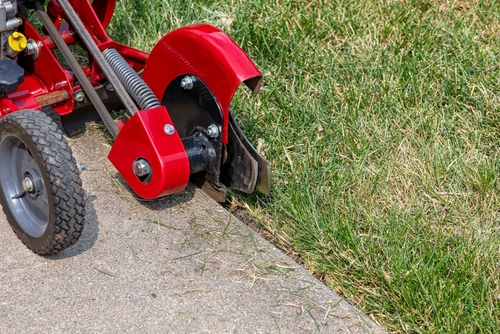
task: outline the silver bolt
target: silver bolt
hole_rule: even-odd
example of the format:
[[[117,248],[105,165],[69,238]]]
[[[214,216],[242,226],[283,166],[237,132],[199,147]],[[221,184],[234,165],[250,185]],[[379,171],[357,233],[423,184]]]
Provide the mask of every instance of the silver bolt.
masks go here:
[[[193,76],[184,76],[186,77],[182,78],[180,85],[183,89],[190,90],[194,87],[194,83],[196,80],[197,79]]]
[[[144,159],[136,159],[138,160],[134,161],[133,166],[134,173],[139,177],[142,177],[151,174],[151,167],[149,163]]]
[[[29,192],[33,192],[35,189],[34,183],[30,177],[25,177],[22,182],[22,186],[24,191]]]
[[[85,93],[82,91],[80,91],[75,94],[75,99],[77,102],[81,102],[83,101],[85,97]]]
[[[207,127],[207,133],[211,138],[215,138],[219,136],[220,132],[220,130],[219,126],[215,124],[212,124]]]
[[[175,132],[175,128],[170,124],[166,124],[164,127],[164,132],[169,135],[173,135]]]
[[[82,171],[86,169],[85,165],[78,163],[77,162],[76,166],[79,172],[80,173],[84,172]]]
[[[105,88],[106,90],[110,92],[114,92],[115,89],[114,88],[112,84],[108,83]]]
[[[36,41],[32,39],[28,39],[28,42],[24,51],[27,56],[31,56],[33,60],[36,60],[38,58],[39,54],[39,47]]]

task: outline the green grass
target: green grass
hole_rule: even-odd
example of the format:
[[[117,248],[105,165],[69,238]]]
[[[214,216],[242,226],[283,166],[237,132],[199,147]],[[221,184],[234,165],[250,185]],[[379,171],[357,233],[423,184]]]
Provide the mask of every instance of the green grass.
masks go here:
[[[276,242],[300,255],[308,269],[391,332],[421,333],[498,333],[500,329],[500,99],[500,4],[496,1],[423,0],[379,1],[368,0],[304,1],[227,0],[223,1],[159,1],[120,0],[111,27],[111,35],[118,40],[148,51],[160,37],[174,28],[197,22],[212,23],[227,32],[247,51],[265,76],[261,94],[255,98],[242,88],[234,101],[234,108],[245,132],[272,164],[273,189],[271,196],[233,194],[233,202],[248,205],[254,218],[275,237]]]

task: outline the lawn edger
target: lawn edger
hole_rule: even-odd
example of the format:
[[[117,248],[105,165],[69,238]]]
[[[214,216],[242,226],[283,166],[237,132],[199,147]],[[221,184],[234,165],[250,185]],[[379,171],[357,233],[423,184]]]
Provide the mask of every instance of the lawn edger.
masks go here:
[[[78,166],[64,136],[75,136],[83,132],[90,121],[98,116],[114,140],[108,158],[135,193],[145,199],[152,199],[181,192],[191,180],[216,200],[224,201],[227,187],[250,193],[256,189],[265,194],[270,192],[270,165],[248,141],[232,117],[229,106],[237,88],[242,82],[256,94],[260,89],[261,73],[239,46],[221,30],[206,24],[191,25],[174,30],[164,36],[149,54],[111,40],[105,30],[114,13],[116,0],[50,0],[45,4],[30,0],[0,0],[0,202],[9,222],[16,234],[28,248],[39,254],[54,254],[76,242],[82,233],[85,217],[85,201]],[[115,121],[108,110],[126,110],[130,116],[125,120]],[[86,55],[85,65],[75,59],[75,48]]]

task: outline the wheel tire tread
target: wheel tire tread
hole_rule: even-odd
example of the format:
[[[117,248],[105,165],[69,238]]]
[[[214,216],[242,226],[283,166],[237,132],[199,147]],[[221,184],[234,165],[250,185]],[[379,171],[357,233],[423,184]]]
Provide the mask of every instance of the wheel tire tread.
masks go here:
[[[55,233],[50,240],[49,244],[42,248],[34,248],[26,242],[26,238],[18,234],[23,233],[13,229],[24,244],[34,252],[41,255],[55,254],[78,241],[85,223],[85,201],[81,181],[71,149],[61,131],[51,118],[39,111],[33,110],[23,110],[8,115],[0,120],[0,127],[6,123],[13,123],[21,127],[32,140],[44,162],[44,166],[48,173],[50,187],[54,200],[55,223],[56,227]],[[3,210],[8,217],[7,208],[3,207]],[[73,205],[67,205],[69,201]]]

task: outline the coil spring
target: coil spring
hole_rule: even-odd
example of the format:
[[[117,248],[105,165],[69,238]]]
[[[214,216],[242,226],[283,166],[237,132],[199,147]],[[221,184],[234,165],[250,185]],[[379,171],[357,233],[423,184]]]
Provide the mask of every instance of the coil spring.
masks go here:
[[[117,51],[113,48],[108,48],[102,53],[128,92],[137,103],[142,110],[149,109],[160,106],[160,103],[150,88]]]

